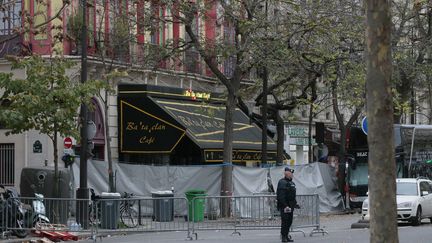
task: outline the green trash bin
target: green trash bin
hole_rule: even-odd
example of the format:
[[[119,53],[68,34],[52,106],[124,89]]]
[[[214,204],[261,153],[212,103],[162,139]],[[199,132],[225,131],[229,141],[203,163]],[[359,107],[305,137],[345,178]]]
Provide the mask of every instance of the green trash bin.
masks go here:
[[[192,219],[195,222],[199,222],[204,220],[204,206],[205,200],[204,198],[200,198],[193,200],[194,198],[199,197],[203,197],[207,196],[206,192],[207,191],[198,189],[193,189],[195,190],[187,190],[185,194],[188,201],[189,207],[188,214],[188,218],[191,222]]]

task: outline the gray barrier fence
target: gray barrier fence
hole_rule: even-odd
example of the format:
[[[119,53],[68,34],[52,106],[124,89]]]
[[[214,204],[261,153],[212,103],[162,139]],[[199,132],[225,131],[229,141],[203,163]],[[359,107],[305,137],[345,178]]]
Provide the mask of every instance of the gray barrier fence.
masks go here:
[[[253,230],[276,229],[280,228],[280,214],[276,207],[276,197],[272,195],[253,195],[251,196],[197,196],[189,201],[183,197],[143,197],[121,198],[106,198],[94,200],[88,200],[57,198],[10,198],[0,203],[0,230],[4,233],[20,230],[36,232],[46,231],[73,232],[78,234],[87,233],[94,239],[102,235],[124,232],[146,232],[185,231],[188,239],[198,239],[198,231],[209,230],[231,230],[235,233],[240,234],[239,230]],[[294,210],[294,220],[291,232],[303,232],[307,228],[312,228],[310,235],[317,233],[327,233],[320,227],[319,216],[319,202],[318,195],[298,195],[297,200],[301,208]],[[45,209],[42,213],[44,217],[38,217],[37,211],[42,212],[35,207],[37,201],[42,202]],[[18,201],[23,207],[11,207],[6,205],[15,205]],[[19,210],[24,207],[24,213]]]
[[[198,231],[207,230],[232,230],[234,234],[240,234],[239,230],[254,230],[279,229],[281,225],[280,214],[277,208],[276,195],[253,195],[251,196],[215,196],[197,197],[192,200],[191,206],[192,215],[190,235],[198,239]],[[324,234],[328,233],[321,228],[319,217],[319,200],[318,195],[297,195],[297,201],[301,208],[293,211],[294,216],[291,232],[300,232],[305,235],[305,228],[311,228],[310,236],[317,233]]]

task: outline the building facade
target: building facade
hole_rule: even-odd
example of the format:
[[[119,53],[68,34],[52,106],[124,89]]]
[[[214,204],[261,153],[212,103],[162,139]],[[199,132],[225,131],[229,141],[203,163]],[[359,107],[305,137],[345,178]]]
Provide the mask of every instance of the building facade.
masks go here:
[[[152,4],[147,1],[109,1],[91,0],[87,2],[88,50],[89,78],[105,79],[107,73],[117,69],[128,71],[127,77],[116,77],[110,81],[115,93],[101,93],[105,99],[96,98],[92,101],[95,107],[89,116],[95,125],[94,150],[94,159],[107,160],[109,150],[113,161],[118,162],[152,164],[191,164],[224,163],[221,159],[221,115],[204,113],[209,110],[223,111],[223,100],[214,100],[210,109],[206,101],[223,94],[225,90],[205,64],[196,49],[190,48],[167,60],[163,59],[164,51],[163,46],[179,44],[180,40],[191,41],[182,24],[175,20],[176,9]],[[0,17],[5,20],[0,23],[0,72],[14,72],[15,77],[25,77],[25,70],[11,70],[11,65],[4,57],[8,55],[24,56],[34,54],[46,56],[60,55],[78,63],[80,58],[79,20],[82,16],[78,0],[66,1],[47,0],[43,1],[17,0],[0,13]],[[51,144],[46,136],[41,135],[36,131],[29,131],[23,134],[6,136],[7,128],[0,125],[0,183],[18,186],[21,168],[29,166],[52,166],[53,157]],[[313,141],[309,147],[309,134],[316,135],[315,122],[325,122],[331,142],[337,143],[337,125],[330,105],[316,116],[310,126],[308,122],[308,113],[303,106],[291,112],[297,117],[285,123],[284,150],[291,158],[287,163],[304,164],[320,158],[319,145]],[[235,163],[255,167],[260,162],[260,146],[259,127],[249,121],[245,112],[238,109],[235,142]],[[205,18],[196,17],[193,21],[193,32],[211,41],[221,39],[229,43],[234,41],[233,27],[221,20],[219,6],[212,6],[206,9]],[[151,128],[141,129],[141,133],[135,137],[135,126],[128,127],[128,122],[136,124],[139,116],[142,121],[147,120],[161,134],[149,137]],[[140,22],[147,18],[144,9],[153,9],[155,19],[170,18],[174,21],[156,21],[150,30]],[[235,57],[229,57],[219,64],[219,70],[226,75],[232,75]],[[170,128],[170,135],[179,133],[170,139],[178,143],[162,144],[154,150],[148,149],[158,143],[157,138],[164,138]],[[276,141],[269,136],[269,159],[273,162]],[[175,151],[178,144],[182,149],[191,153]],[[245,79],[244,87],[254,83]],[[79,146],[73,138],[73,147],[77,150]],[[259,113],[259,109],[251,105],[251,110]],[[63,139],[59,139],[59,148],[63,148]],[[187,119],[181,118],[181,114],[189,114]],[[200,113],[194,108],[207,110]],[[79,72],[77,67],[69,73]],[[129,16],[126,22],[121,16]],[[66,152],[60,149],[59,156]],[[421,122],[426,118],[419,115]],[[130,120],[123,120],[123,115]],[[159,150],[166,145],[166,150]],[[124,109],[130,109],[126,114]]]

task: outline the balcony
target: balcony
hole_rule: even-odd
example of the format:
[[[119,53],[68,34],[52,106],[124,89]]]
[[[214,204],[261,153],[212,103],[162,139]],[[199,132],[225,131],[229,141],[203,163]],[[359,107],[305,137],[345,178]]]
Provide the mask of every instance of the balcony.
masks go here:
[[[6,55],[18,55],[23,53],[26,48],[23,44],[23,40],[22,36],[17,34],[17,30],[21,27],[21,1],[17,0],[0,4],[2,8],[0,11],[0,58],[2,58]]]

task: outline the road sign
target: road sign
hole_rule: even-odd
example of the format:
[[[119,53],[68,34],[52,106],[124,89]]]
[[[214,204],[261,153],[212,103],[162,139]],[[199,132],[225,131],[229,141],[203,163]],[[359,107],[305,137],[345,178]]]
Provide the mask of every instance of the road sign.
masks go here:
[[[72,139],[70,137],[66,137],[64,140],[64,148],[69,149],[72,147]]]
[[[367,117],[364,117],[362,120],[361,127],[363,132],[367,135],[368,133],[368,128]]]

